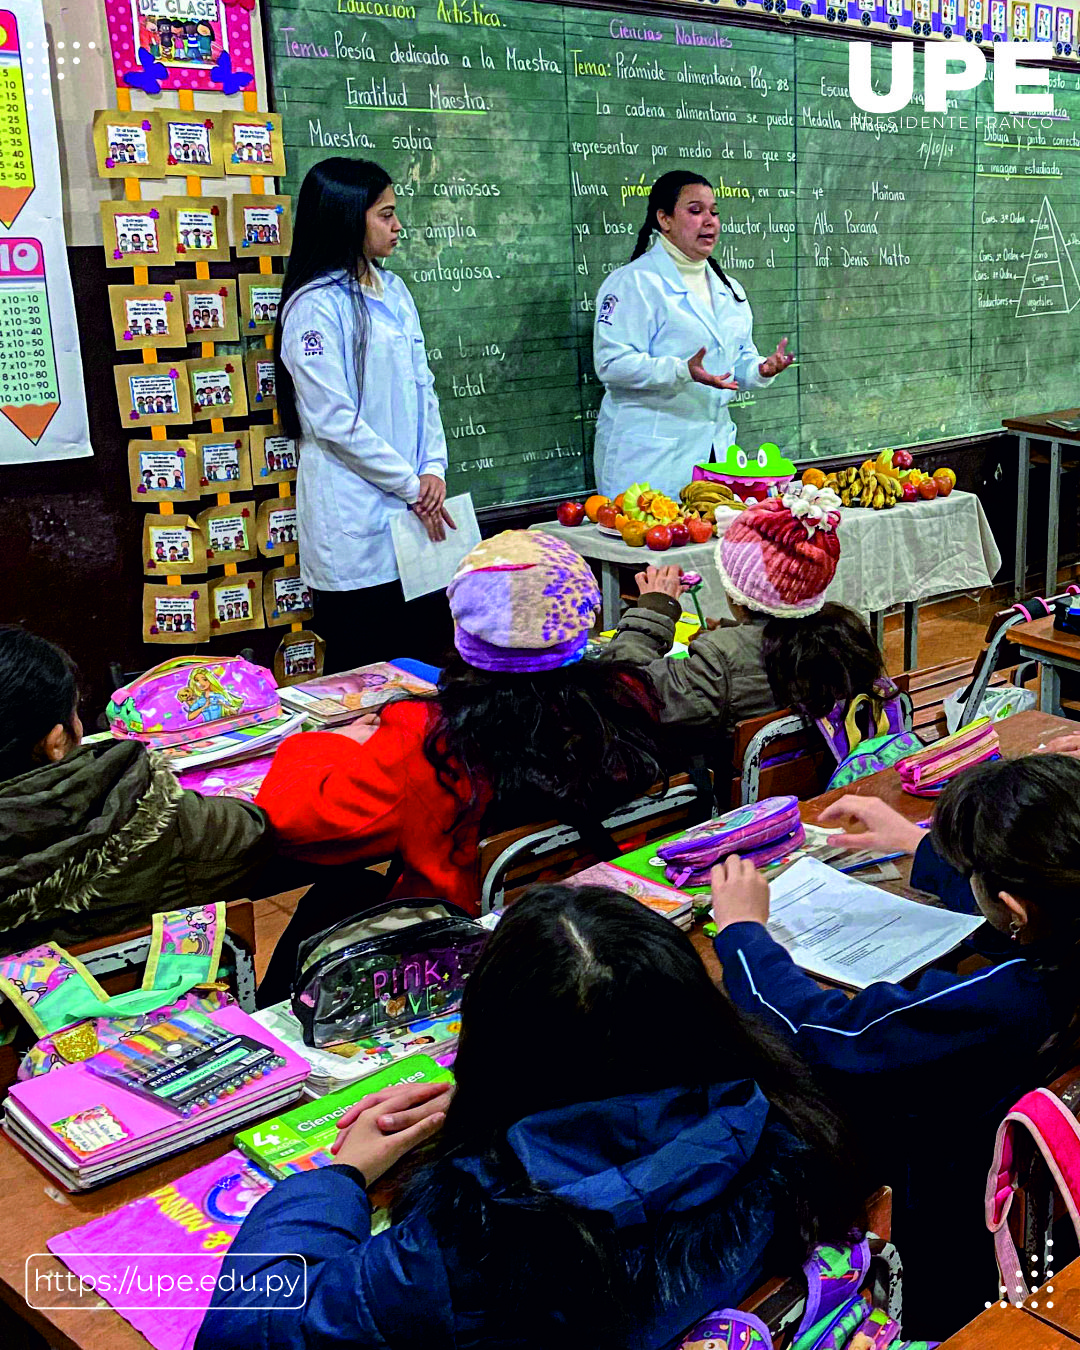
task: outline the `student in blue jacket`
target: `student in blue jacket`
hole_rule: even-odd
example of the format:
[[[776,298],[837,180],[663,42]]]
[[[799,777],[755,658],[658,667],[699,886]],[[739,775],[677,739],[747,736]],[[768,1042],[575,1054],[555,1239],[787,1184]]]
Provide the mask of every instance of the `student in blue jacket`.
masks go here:
[[[822,1083],[861,1119],[876,1178],[894,1189],[893,1235],[904,1262],[904,1326],[906,1334],[947,1336],[997,1295],[991,1244],[983,1222],[983,1198],[996,1126],[1017,1097],[1058,1073],[1075,1037],[1080,961],[1080,761],[1058,754],[982,764],[958,777],[939,799],[930,835],[877,799],[846,795],[820,817],[824,824],[854,817],[870,832],[841,836],[839,843],[915,854],[911,885],[940,896],[950,908],[983,915],[988,924],[973,939],[991,963],[967,976],[931,968],[907,986],[878,982],[850,998],[838,990],[820,988],[766,931],[770,887],[750,863],[732,858],[713,872],[713,904],[725,984],[736,1005],[782,1035],[820,1072]]]
[[[858,1222],[866,1188],[853,1163],[847,1134],[800,1064],[767,1034],[751,1031],[710,978],[687,936],[631,898],[603,888],[538,887],[512,906],[493,934],[466,988],[452,1102],[429,1086],[371,1098],[339,1136],[336,1165],[287,1178],[254,1207],[230,1250],[195,1350],[326,1349],[336,1346],[507,1350],[511,1347],[669,1347],[707,1311],[736,1303],[767,1274],[795,1272],[815,1240],[842,1241]],[[436,1129],[446,1119],[431,1159],[409,1187],[389,1229],[373,1236],[366,1190],[395,1160]],[[293,1283],[307,1264],[306,1302],[266,1293],[266,1275]]]

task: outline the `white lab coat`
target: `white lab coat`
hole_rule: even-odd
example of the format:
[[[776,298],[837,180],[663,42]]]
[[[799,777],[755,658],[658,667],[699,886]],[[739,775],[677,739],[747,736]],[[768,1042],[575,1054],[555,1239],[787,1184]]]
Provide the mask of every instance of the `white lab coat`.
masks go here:
[[[355,364],[357,321],[353,298],[359,288],[342,273],[335,275],[336,284],[307,286],[289,301],[283,319],[282,360],[292,376],[302,431],[297,484],[299,559],[302,579],[317,590],[354,590],[393,581],[399,576],[389,527],[392,517],[418,499],[420,474],[446,475],[447,447],[418,313],[404,281],[382,269],[383,298],[361,292],[369,317],[362,398],[358,398]]]
[[[597,293],[593,365],[606,390],[596,428],[594,458],[598,490],[611,498],[640,481],[674,496],[691,480],[693,465],[710,459],[714,448],[719,458],[735,440],[736,430],[726,406],[736,391],[715,389],[692,381],[686,362],[704,346],[706,370],[717,375],[731,371],[742,389],[764,388],[771,380],[757,371],[762,358],[752,341],[753,316],[749,302],[738,303],[710,267],[707,272],[714,310],[711,314],[687,287],[676,266],[657,240],[645,254],[612,273]],[[738,281],[734,283],[740,295],[746,294]]]

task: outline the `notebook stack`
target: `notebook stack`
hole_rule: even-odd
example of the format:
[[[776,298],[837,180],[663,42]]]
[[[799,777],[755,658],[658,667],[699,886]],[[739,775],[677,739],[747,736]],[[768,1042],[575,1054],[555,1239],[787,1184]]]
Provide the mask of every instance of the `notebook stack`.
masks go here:
[[[452,1061],[460,1029],[460,1013],[422,1019],[394,1028],[379,1030],[357,1041],[320,1049],[304,1045],[301,1025],[286,1000],[256,1012],[253,1018],[275,1038],[308,1062],[312,1070],[304,1088],[309,1097],[321,1096],[371,1076],[407,1057],[419,1053],[433,1057],[442,1065]]]
[[[390,663],[376,663],[352,670],[281,688],[279,692],[283,709],[303,714],[305,725],[318,729],[349,722],[367,713],[375,712],[395,698],[431,694],[436,691],[433,684]]]
[[[336,1161],[329,1150],[337,1135],[337,1122],[354,1104],[370,1094],[392,1087],[433,1082],[453,1082],[453,1075],[428,1055],[411,1055],[361,1081],[295,1108],[280,1116],[238,1133],[234,1142],[242,1152],[271,1176],[280,1179],[297,1172],[312,1170]]]
[[[12,1141],[69,1191],[85,1191],[286,1107],[299,1098],[309,1071],[307,1061],[272,1035],[239,1008],[232,1005],[209,1015],[187,1011],[120,1040],[115,1046],[85,1060],[13,1086],[7,1098],[3,1128]]]

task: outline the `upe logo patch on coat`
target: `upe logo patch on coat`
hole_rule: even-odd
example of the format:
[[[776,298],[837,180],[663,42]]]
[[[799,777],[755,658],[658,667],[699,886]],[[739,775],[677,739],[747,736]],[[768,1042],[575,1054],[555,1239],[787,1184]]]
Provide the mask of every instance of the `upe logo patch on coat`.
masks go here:
[[[597,320],[600,323],[610,324],[616,307],[618,302],[618,298],[614,293],[609,293],[602,301],[600,307]]]
[[[321,356],[324,350],[322,334],[315,330],[308,330],[302,334],[302,350],[304,356]]]

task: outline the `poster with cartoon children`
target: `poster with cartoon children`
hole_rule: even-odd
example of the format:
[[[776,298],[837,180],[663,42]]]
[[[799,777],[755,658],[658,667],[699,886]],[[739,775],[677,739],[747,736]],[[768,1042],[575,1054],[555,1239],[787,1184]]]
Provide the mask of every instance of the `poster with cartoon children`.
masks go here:
[[[285,646],[282,651],[286,679],[316,674],[316,654],[314,639],[293,643]]]
[[[185,253],[213,251],[218,250],[218,217],[208,210],[200,209],[179,209],[176,213],[176,239],[178,251]]]
[[[132,0],[132,14],[138,45],[166,67],[184,67],[210,71],[227,47],[227,28],[219,0],[186,0],[179,6],[175,0]]]
[[[209,117],[201,121],[193,119],[174,120],[166,116],[166,146],[169,167],[181,168],[186,172],[197,173],[201,170],[210,170],[213,161],[211,135],[213,123]]]
[[[247,521],[239,513],[211,518],[208,522],[208,546],[217,554],[248,550],[247,535]]]
[[[154,587],[152,599],[152,613],[153,619],[149,635],[151,639],[163,636],[185,636],[195,641],[198,635],[197,614],[196,609],[198,598],[196,594],[170,593],[180,588]]]
[[[116,233],[117,247],[122,254],[127,255],[133,254],[152,255],[158,253],[158,220],[146,213],[119,213],[114,217]]]

